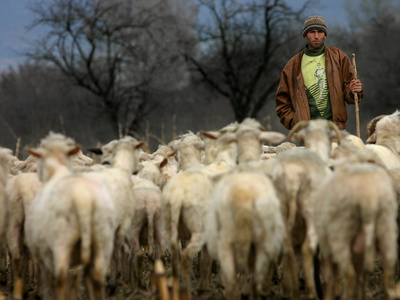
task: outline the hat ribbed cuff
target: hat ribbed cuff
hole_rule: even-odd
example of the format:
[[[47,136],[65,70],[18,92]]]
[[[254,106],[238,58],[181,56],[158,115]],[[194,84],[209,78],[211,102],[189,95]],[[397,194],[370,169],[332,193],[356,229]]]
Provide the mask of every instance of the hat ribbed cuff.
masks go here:
[[[303,29],[302,33],[303,37],[307,35],[305,34],[309,33],[307,32],[314,28],[317,29],[321,30],[325,32],[325,35],[327,35],[327,28],[325,26],[316,24],[312,24],[308,26]]]

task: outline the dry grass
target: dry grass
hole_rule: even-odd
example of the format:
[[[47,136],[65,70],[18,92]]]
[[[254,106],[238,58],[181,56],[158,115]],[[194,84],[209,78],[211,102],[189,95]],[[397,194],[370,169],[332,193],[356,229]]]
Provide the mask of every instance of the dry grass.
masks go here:
[[[160,300],[160,295],[154,285],[152,285],[152,279],[161,277],[165,278],[168,283],[168,287],[170,292],[172,291],[172,279],[170,275],[170,267],[167,260],[165,272],[155,277],[153,273],[147,267],[143,273],[143,279],[148,283],[146,289],[141,289],[128,285],[120,280],[117,287],[113,289],[109,287],[107,289],[107,300],[140,300],[144,299],[151,300]],[[376,271],[367,274],[366,279],[367,284],[366,291],[366,300],[377,300],[384,299],[382,278],[383,272],[379,259],[376,262]],[[225,299],[224,294],[224,289],[219,277],[217,264],[215,265],[210,289],[205,291],[194,291],[192,295],[192,300],[220,300]],[[12,299],[10,292],[10,286],[7,286],[7,282],[10,282],[10,274],[0,273],[0,300],[5,300]],[[279,282],[281,278],[278,274],[274,280],[274,284],[272,288],[272,295],[268,299],[274,300],[283,299],[280,290]],[[198,268],[194,267],[193,287],[196,287],[197,281],[199,277],[199,272]],[[25,295],[24,299],[40,299],[35,294]],[[305,293],[301,287],[301,299],[305,299]],[[82,288],[81,299],[87,299]],[[185,295],[182,295],[181,300],[186,300]],[[196,266],[196,261],[193,265]]]

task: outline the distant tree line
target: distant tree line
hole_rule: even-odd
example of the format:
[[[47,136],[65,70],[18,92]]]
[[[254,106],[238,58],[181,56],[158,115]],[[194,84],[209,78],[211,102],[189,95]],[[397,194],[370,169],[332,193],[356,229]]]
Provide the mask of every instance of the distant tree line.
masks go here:
[[[49,31],[36,40],[25,54],[27,63],[0,73],[0,145],[21,152],[25,145],[35,145],[51,130],[72,136],[85,147],[98,146],[120,136],[129,134],[146,141],[151,152],[158,144],[167,143],[177,135],[189,131],[217,129],[233,121],[241,121],[247,117],[256,118],[269,129],[286,132],[275,115],[274,97],[281,71],[288,60],[304,46],[304,40],[299,33],[313,1],[306,1],[300,9],[294,10],[283,0],[234,1],[230,0],[99,0],[56,0],[38,1],[34,0],[31,9],[36,18],[32,26],[45,26]],[[397,107],[397,96],[400,85],[397,69],[399,52],[398,41],[393,38],[400,29],[399,8],[395,1],[383,0],[360,1],[348,8],[350,26],[328,25],[329,33],[326,44],[342,48],[351,58],[351,53],[356,53],[358,73],[363,81],[365,97],[360,106],[361,132],[364,136],[366,123],[377,114],[392,113]],[[355,133],[354,108],[349,106],[348,131]],[[352,12],[351,7],[360,7]]]

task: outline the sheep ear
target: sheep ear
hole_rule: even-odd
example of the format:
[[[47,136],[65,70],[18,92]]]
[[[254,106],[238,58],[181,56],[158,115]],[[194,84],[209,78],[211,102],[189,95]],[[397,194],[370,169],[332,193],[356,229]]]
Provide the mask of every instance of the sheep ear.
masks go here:
[[[170,151],[167,155],[168,158],[175,156],[177,152],[177,150],[172,150],[171,148],[171,153]]]
[[[144,142],[139,142],[135,147],[135,149],[138,149],[144,145]]]
[[[271,131],[264,131],[259,134],[259,140],[271,143],[279,143],[285,140],[286,136],[283,134],[279,132]]]
[[[79,153],[80,149],[81,149],[80,146],[76,146],[67,153],[68,156],[74,155],[78,153]]]
[[[304,145],[305,144],[304,140],[305,134],[305,130],[301,130],[301,131],[295,133],[291,135],[290,143],[291,142],[296,143],[298,142]]]
[[[41,158],[43,155],[42,151],[41,151],[38,149],[31,148],[27,147],[26,150],[28,153],[34,157],[39,158]]]
[[[165,158],[160,162],[159,167],[160,169],[166,166],[168,162],[168,160],[169,159]]]
[[[91,152],[98,155],[102,155],[103,153],[103,151],[99,148],[90,148],[86,149],[90,152]]]
[[[376,134],[375,132],[371,134],[366,141],[366,143],[373,144],[377,143],[376,142]]]
[[[201,131],[201,134],[206,137],[212,139],[216,140],[221,134],[220,132],[216,131]]]

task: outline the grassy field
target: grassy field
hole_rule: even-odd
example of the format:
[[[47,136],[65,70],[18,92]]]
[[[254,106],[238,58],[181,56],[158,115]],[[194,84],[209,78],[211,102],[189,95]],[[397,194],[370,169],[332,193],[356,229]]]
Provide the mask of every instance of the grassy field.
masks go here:
[[[142,300],[140,299],[156,300],[161,299],[160,294],[155,285],[157,279],[164,278],[169,288],[169,292],[173,291],[171,285],[170,269],[167,263],[165,271],[161,274],[156,276],[147,269],[143,274],[144,281],[147,282],[147,289],[142,289],[136,288],[125,283],[120,280],[115,288],[107,287],[106,292],[107,293],[106,300]],[[384,299],[382,278],[383,272],[380,266],[379,260],[376,260],[376,271],[366,274],[366,300],[379,300]],[[215,264],[210,289],[203,291],[194,290],[192,294],[192,300],[220,300],[225,299],[224,294],[224,288],[220,280],[218,272],[218,266]],[[11,295],[10,286],[6,284],[10,281],[11,274],[2,272],[0,275],[0,291],[4,295],[0,296],[0,300],[4,300],[13,299]],[[274,300],[283,299],[279,282],[281,279],[279,275],[275,275],[274,282],[272,288],[272,294],[268,299]],[[24,299],[35,300],[42,299],[31,291],[23,297]],[[198,269],[194,268],[193,288],[196,286],[199,275]],[[300,290],[301,294],[301,299],[306,299],[302,283],[300,279],[301,286]],[[83,289],[81,287],[80,299],[86,299],[88,298]],[[180,300],[186,300],[188,297],[182,294]],[[322,282],[323,285],[323,278],[321,278]]]

